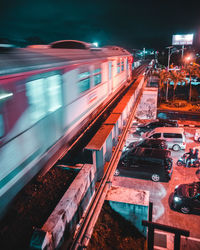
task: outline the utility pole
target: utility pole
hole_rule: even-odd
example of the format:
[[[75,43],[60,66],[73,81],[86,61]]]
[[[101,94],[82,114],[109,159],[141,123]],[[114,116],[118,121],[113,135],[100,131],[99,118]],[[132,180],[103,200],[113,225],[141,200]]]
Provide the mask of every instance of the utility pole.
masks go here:
[[[184,49],[184,45],[182,45],[182,62],[183,60]]]
[[[170,60],[171,53],[170,49],[174,47],[172,46],[166,47],[168,50],[168,70],[169,72]]]

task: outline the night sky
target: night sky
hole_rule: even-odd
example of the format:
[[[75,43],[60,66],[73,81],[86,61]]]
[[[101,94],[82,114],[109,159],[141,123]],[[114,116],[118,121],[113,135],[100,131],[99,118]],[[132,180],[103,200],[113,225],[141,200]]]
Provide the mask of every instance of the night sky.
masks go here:
[[[109,45],[118,45],[127,48],[131,48],[142,49],[142,47],[159,49],[171,45],[172,35],[178,33],[182,34],[195,33],[195,45],[200,48],[200,11],[197,0],[183,1],[171,1],[133,0],[100,0],[89,0],[75,0],[71,1],[67,0],[16,0],[12,1],[0,0],[0,38],[6,38],[13,41],[20,41],[27,40],[33,43],[34,41],[48,43],[58,40],[70,39],[91,42],[98,41],[100,46]]]

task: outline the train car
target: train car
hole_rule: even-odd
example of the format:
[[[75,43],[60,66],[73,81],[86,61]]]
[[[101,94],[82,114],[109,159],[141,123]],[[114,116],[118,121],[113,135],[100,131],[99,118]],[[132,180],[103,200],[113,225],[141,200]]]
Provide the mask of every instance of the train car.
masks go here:
[[[131,78],[132,57],[130,53],[122,48],[113,46],[100,48],[93,48],[90,44],[78,41],[58,41],[49,45],[35,46],[30,46],[26,48],[0,48],[0,205],[0,212],[2,213],[15,196],[33,176],[37,174],[46,163],[55,153],[60,148],[68,141],[74,138],[80,130],[85,128],[95,113],[99,112],[100,108],[120,90]]]

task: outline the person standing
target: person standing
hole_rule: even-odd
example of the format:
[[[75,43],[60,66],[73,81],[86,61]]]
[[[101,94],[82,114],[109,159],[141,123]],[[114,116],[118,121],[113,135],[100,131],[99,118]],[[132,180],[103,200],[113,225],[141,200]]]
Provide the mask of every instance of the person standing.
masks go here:
[[[196,148],[195,150],[193,159],[196,161],[198,160],[199,156],[198,157],[199,149]]]
[[[186,167],[190,167],[191,161],[191,160],[194,156],[193,150],[194,149],[190,148],[188,153],[184,153],[189,156],[187,157],[186,162]]]

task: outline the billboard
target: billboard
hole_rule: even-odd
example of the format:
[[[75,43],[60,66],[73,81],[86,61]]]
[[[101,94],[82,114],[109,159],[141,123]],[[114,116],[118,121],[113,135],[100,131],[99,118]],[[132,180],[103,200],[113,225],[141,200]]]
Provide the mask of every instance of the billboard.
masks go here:
[[[172,41],[172,45],[192,45],[193,43],[193,34],[187,34],[185,35],[173,35]]]

